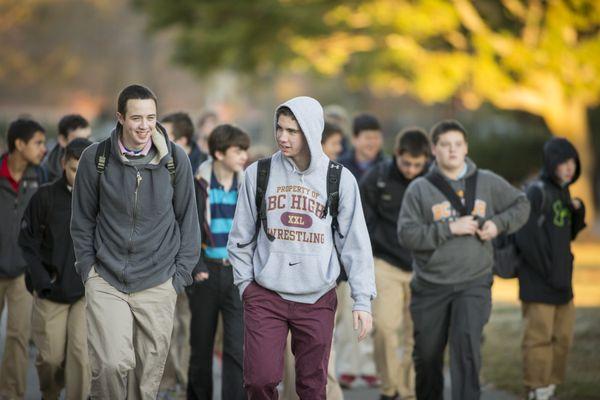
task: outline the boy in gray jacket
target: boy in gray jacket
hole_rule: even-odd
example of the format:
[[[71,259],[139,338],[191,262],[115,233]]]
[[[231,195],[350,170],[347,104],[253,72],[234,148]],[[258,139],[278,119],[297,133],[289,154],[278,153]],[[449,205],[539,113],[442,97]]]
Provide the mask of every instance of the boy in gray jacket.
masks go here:
[[[238,287],[243,300],[245,333],[244,344],[244,382],[247,395],[253,399],[277,399],[277,384],[282,380],[284,347],[289,330],[292,336],[292,348],[296,361],[296,391],[301,399],[325,400],[328,358],[330,351],[337,298],[334,288],[340,272],[340,264],[334,246],[334,239],[348,277],[354,302],[354,329],[360,328],[359,339],[365,338],[371,328],[371,301],[375,296],[373,261],[369,241],[363,239],[367,233],[357,182],[348,170],[342,169],[339,193],[339,235],[332,236],[332,217],[327,211],[327,172],[331,161],[324,155],[320,142],[324,124],[322,107],[316,100],[308,97],[297,97],[277,107],[275,118],[275,138],[280,150],[271,157],[270,174],[265,195],[265,215],[260,230],[256,232],[258,214],[255,199],[257,187],[257,162],[247,169],[239,197],[228,245],[229,256],[234,270],[234,282]],[[331,164],[332,168],[343,168],[338,164]]]
[[[479,170],[467,156],[468,148],[466,130],[457,121],[442,121],[432,128],[431,137],[436,160],[428,174],[413,181],[406,191],[398,222],[398,234],[401,245],[413,251],[414,278],[411,283],[412,297],[410,309],[414,323],[415,345],[413,355],[416,373],[416,393],[419,400],[441,400],[443,396],[443,351],[449,339],[452,398],[456,400],[472,400],[480,398],[479,372],[481,364],[480,346],[483,327],[487,323],[491,310],[491,294],[493,255],[492,241],[498,234],[515,232],[526,222],[529,212],[529,203],[525,195],[489,170]],[[455,197],[455,202],[438,188],[444,187]]]
[[[157,101],[155,95],[144,86],[132,85],[122,90],[118,100],[118,122],[109,139],[86,149],[82,155],[73,190],[71,232],[76,258],[75,266],[85,283],[87,310],[88,341],[92,374],[91,398],[108,399],[156,399],[170,342],[176,298],[184,287],[192,283],[191,273],[199,259],[200,234],[190,162],[183,149],[169,141],[164,130],[157,122]]]

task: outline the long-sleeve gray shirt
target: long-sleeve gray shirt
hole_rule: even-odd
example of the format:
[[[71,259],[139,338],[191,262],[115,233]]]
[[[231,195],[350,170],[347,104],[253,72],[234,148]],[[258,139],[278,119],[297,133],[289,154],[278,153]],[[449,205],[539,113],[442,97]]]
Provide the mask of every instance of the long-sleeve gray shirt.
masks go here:
[[[491,241],[482,241],[476,236],[456,236],[451,233],[449,226],[450,222],[457,218],[458,214],[443,194],[425,178],[421,177],[412,182],[406,191],[398,222],[398,235],[401,244],[413,251],[413,267],[417,276],[426,281],[439,284],[452,284],[466,282],[491,273],[493,265],[493,247]],[[511,185],[501,177],[488,170],[478,170],[476,197],[473,214],[482,219],[494,221],[500,233],[512,233],[519,229],[527,220],[531,208],[525,194]],[[457,181],[447,180],[455,190],[464,190],[466,179],[476,171],[476,165],[467,158],[467,173]],[[438,169],[435,163],[432,168]]]

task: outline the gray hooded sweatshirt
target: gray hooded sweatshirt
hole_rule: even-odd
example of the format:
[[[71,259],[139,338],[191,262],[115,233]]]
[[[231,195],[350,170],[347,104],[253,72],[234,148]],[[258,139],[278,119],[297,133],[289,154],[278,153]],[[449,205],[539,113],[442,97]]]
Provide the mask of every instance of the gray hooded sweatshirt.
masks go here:
[[[279,151],[272,156],[270,176],[266,195],[268,230],[276,239],[270,242],[262,228],[256,242],[241,249],[238,244],[249,242],[254,234],[257,215],[255,200],[257,169],[257,161],[247,168],[239,196],[232,229],[229,236],[228,251],[234,271],[234,282],[238,287],[241,295],[251,281],[278,293],[285,300],[313,304],[324,294],[336,286],[336,281],[340,273],[340,266],[333,243],[330,214],[322,218],[327,198],[326,180],[329,160],[322,150],[320,142],[324,124],[322,107],[315,99],[308,97],[297,97],[281,105],[291,109],[307,141],[311,156],[309,167],[301,172],[291,159],[287,158]],[[372,252],[365,222],[357,182],[350,172],[344,168],[341,175],[339,211],[338,218],[342,239],[336,234],[335,240],[348,277],[355,310],[371,311],[371,300],[376,296]]]
[[[398,222],[398,234],[401,245],[413,251],[413,267],[417,277],[431,283],[440,284],[452,284],[468,282],[492,273],[493,261],[493,247],[490,241],[483,242],[476,236],[453,236],[448,225],[459,216],[444,195],[424,177],[419,177],[410,184],[405,194]],[[478,170],[475,205],[472,213],[481,220],[492,220],[498,228],[499,233],[513,233],[526,223],[529,215],[530,205],[525,194],[511,185],[501,177],[488,170]],[[465,190],[466,179],[475,172],[477,166],[467,157],[467,170],[464,176],[457,180],[446,179],[455,191]],[[431,168],[440,172],[435,162]]]
[[[199,259],[200,233],[191,167],[188,157],[183,149],[169,141],[162,127],[158,125],[151,138],[154,146],[154,157],[146,164],[133,163],[121,154],[118,144],[121,128],[119,123],[111,135],[110,161],[101,177],[97,172],[95,158],[98,144],[91,145],[82,154],[73,189],[71,231],[76,258],[75,267],[82,278],[86,279],[93,264],[100,276],[117,289],[126,293],[136,292],[159,285],[173,278],[173,285],[178,292],[192,283],[191,273]],[[176,160],[174,187],[166,164],[172,156]]]

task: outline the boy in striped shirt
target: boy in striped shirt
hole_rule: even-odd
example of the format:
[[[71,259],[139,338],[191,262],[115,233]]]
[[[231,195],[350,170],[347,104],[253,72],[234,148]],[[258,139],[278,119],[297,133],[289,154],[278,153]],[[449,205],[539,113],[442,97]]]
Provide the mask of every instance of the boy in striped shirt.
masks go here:
[[[226,247],[238,197],[238,188],[243,180],[243,172],[247,159],[247,150],[250,144],[249,136],[243,131],[235,126],[224,124],[216,127],[209,137],[208,144],[211,157],[200,166],[196,181],[196,196],[201,229],[203,233],[201,259],[193,274],[195,283],[190,287],[188,293],[192,315],[191,324],[191,352],[187,399],[212,399],[212,364],[214,343],[219,313],[222,317],[224,330],[222,385],[222,400],[244,400],[242,367],[243,363],[243,333],[242,304],[236,287],[233,283],[233,274]]]

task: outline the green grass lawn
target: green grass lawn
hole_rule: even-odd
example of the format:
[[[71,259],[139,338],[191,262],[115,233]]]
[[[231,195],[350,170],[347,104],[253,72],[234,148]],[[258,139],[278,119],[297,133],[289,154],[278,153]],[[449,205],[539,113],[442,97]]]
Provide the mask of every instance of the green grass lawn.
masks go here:
[[[495,303],[490,321],[485,330],[485,340],[483,348],[483,377],[485,382],[490,383],[497,387],[519,395],[523,395],[521,353],[522,323],[520,306],[515,304]],[[558,388],[557,395],[562,400],[583,400],[600,399],[600,307],[582,307],[576,309],[576,322],[574,344],[569,357],[566,382]]]

